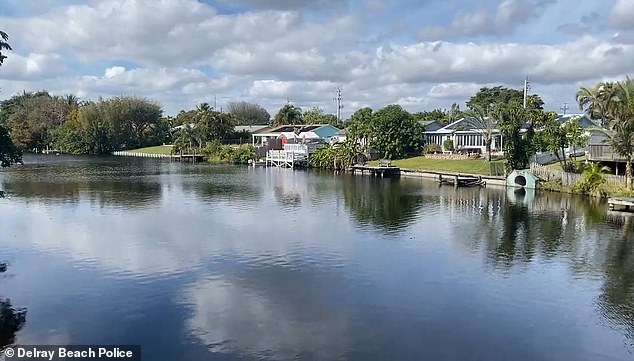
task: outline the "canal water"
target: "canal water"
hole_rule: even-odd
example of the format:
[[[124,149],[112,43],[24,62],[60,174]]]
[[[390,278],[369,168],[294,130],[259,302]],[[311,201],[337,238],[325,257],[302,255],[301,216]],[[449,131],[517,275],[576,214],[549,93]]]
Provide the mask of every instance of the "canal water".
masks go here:
[[[9,196],[0,200],[0,259],[9,265],[0,276],[0,295],[4,309],[26,308],[26,320],[17,334],[1,332],[0,342],[24,344],[141,344],[145,360],[634,360],[634,222],[628,217],[607,215],[605,204],[558,194],[518,194],[501,189],[455,189],[416,179],[389,180],[293,170],[183,164],[150,159],[43,156],[25,158],[25,165],[0,170],[0,186]]]

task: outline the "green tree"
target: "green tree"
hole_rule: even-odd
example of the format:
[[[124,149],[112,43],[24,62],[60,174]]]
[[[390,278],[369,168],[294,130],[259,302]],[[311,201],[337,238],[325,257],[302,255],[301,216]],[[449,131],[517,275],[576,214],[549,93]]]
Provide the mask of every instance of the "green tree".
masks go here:
[[[228,108],[229,112],[233,115],[236,120],[236,125],[267,125],[270,121],[270,114],[262,107],[260,105],[242,101],[240,102],[235,102],[229,103]]]
[[[513,103],[517,105],[523,105],[523,101],[524,95],[523,90],[512,89],[499,86],[490,88],[486,86],[482,88],[466,102],[467,107],[472,110],[478,107],[483,109],[487,113],[495,109],[499,105],[509,105]],[[527,99],[527,108],[538,109],[543,109],[543,100],[537,95],[529,95]]]
[[[75,112],[71,110],[64,124],[55,131],[56,139],[56,147],[66,152],[81,154],[106,154],[116,150],[122,150],[161,144],[169,137],[168,126],[163,118],[161,106],[148,99],[136,97],[116,97],[109,99],[104,99],[81,106]]]
[[[461,111],[460,107],[457,103],[453,103],[448,112],[447,111],[446,123],[450,124],[463,118],[465,115],[463,111]]]
[[[448,116],[448,112],[442,109],[435,109],[431,111],[425,111],[419,112],[412,114],[412,119],[419,121],[437,121],[441,123],[447,123]]]
[[[471,128],[481,133],[482,138],[485,145],[487,162],[491,160],[491,152],[493,137],[493,133],[497,127],[497,123],[493,117],[489,116],[483,108],[476,104],[464,114],[469,118],[467,122]]]
[[[273,119],[273,126],[286,125],[291,125],[304,124],[302,109],[291,104],[286,104],[280,108],[280,109]]]
[[[22,162],[21,153],[13,143],[7,130],[4,126],[0,125],[0,167],[7,167],[12,164]]]
[[[584,87],[580,88],[576,95],[576,99],[579,105],[580,109],[585,111],[594,119],[600,119],[602,127],[608,127],[609,125],[610,112],[614,105],[618,101],[617,94],[617,84],[609,82],[602,82],[593,87],[588,88]]]
[[[632,163],[634,159],[634,80],[628,77],[625,81],[619,82],[617,88],[617,99],[613,107],[609,112],[613,120],[612,130],[615,132],[610,140],[610,144],[614,151],[625,159],[626,163],[626,182],[629,189],[632,189],[632,180],[633,176]]]
[[[370,126],[370,131],[369,146],[383,157],[390,159],[398,159],[410,154],[418,153],[422,150],[423,144],[423,127],[418,122],[413,120],[408,112],[398,105],[389,105],[372,114],[372,122]]]
[[[498,104],[492,113],[492,115],[498,124],[504,140],[504,148],[507,167],[510,170],[528,168],[532,138],[531,132],[533,132],[530,125],[523,135],[522,130],[527,123],[526,111],[518,104],[511,103],[507,105]]]
[[[580,122],[580,116],[570,120],[563,124],[564,131],[566,135],[568,146],[572,148],[572,154],[575,154],[577,148],[583,148],[587,146],[589,140],[589,136],[585,134]]]
[[[8,44],[9,37],[7,33],[3,31],[0,31],[0,64],[1,66],[6,58],[6,55],[3,55],[2,51],[7,50],[12,50],[12,49],[9,43]]]
[[[346,142],[351,150],[352,148],[355,153],[359,153],[366,154],[368,150],[367,148],[369,140],[372,135],[372,121],[373,109],[366,107],[358,110],[353,114],[347,124],[346,131]]]
[[[191,109],[193,110],[184,111],[186,110],[181,110],[177,115],[171,122],[171,126],[174,127],[186,124],[193,124],[194,122],[194,118],[196,114],[196,109]]]
[[[66,120],[71,108],[66,99],[62,97],[52,96],[46,91],[30,93],[24,92],[23,94],[17,95],[5,101],[0,104],[0,120],[10,129],[12,140],[20,150],[42,149],[53,143],[54,139],[54,130],[58,127]]]
[[[326,114],[321,108],[314,107],[309,110],[305,111],[303,115],[305,125],[306,124],[330,124],[336,126],[338,125],[337,117],[333,114]]]
[[[609,143],[615,153],[622,157],[625,161],[626,165],[626,181],[628,188],[632,189],[632,180],[633,176],[632,163],[634,159],[634,127],[634,80],[628,77],[623,81],[612,83],[601,83],[593,88],[581,88],[577,95],[577,99],[581,107],[587,109],[590,113],[599,117],[613,133],[610,139]]]
[[[216,140],[221,141],[225,139],[231,134],[233,133],[235,121],[232,114],[218,112],[209,107],[207,103],[203,103],[198,106],[196,116],[194,117],[196,133],[198,134],[199,139],[198,143],[203,146],[205,142]]]
[[[560,163],[561,163],[562,169],[568,170],[570,167],[567,161],[565,151],[569,144],[568,135],[567,137],[566,129],[562,126],[558,120],[557,115],[553,113],[548,118],[536,137],[538,142],[537,147],[542,151],[549,151],[554,153]]]

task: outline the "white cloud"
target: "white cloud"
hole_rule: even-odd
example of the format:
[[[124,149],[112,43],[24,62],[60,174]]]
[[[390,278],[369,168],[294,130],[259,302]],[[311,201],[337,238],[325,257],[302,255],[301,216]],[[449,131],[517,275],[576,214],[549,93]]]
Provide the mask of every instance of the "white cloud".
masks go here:
[[[435,85],[427,92],[427,96],[432,98],[453,100],[456,99],[463,99],[468,98],[472,95],[476,93],[482,86],[481,84],[471,83],[440,83]]]
[[[8,80],[29,81],[47,79],[63,75],[66,71],[66,66],[62,57],[58,54],[54,53],[48,54],[32,53],[24,56],[14,53],[10,53],[0,69],[0,79]]]
[[[390,31],[397,10],[403,27],[412,26],[403,7],[381,5],[374,1],[365,2],[361,8],[374,10],[364,12],[342,5],[336,15],[314,9],[333,4],[330,0],[313,7],[307,2],[274,1],[260,2],[245,0],[239,4],[224,2],[233,11],[224,13],[220,9],[196,0],[97,0],[86,2],[72,0],[72,4],[47,2],[42,11],[26,16],[0,17],[0,22],[10,35],[14,50],[1,70],[3,97],[25,90],[47,89],[56,93],[75,93],[88,97],[134,94],[152,97],[163,103],[169,115],[217,96],[220,106],[228,101],[242,100],[260,103],[273,115],[288,99],[304,108],[316,106],[334,114],[333,98],[336,87],[343,88],[344,116],[353,112],[359,104],[376,108],[392,103],[398,103],[414,110],[465,101],[469,92],[487,84],[504,84],[520,88],[524,77],[528,74],[546,98],[555,85],[573,97],[578,83],[594,78],[623,76],[632,69],[629,59],[633,58],[634,32],[626,28],[630,1],[617,1],[611,16],[605,6],[585,4],[573,12],[576,19],[585,14],[596,14],[584,29],[600,29],[610,19],[614,33],[572,38],[558,31],[549,12],[543,11],[553,2],[549,0],[493,0],[481,3],[482,8],[468,11],[470,2],[445,3],[443,8],[454,11],[447,17],[438,16],[423,32],[436,41],[413,42],[406,33]],[[491,35],[486,42],[470,42],[457,39],[481,36]],[[430,2],[420,5],[431,12],[440,5]],[[522,40],[524,33],[535,36],[533,41]],[[560,34],[562,39],[551,38],[547,34]],[[511,36],[518,25],[524,30]],[[417,8],[408,8],[407,13],[416,14]],[[556,3],[557,10],[570,2]],[[552,23],[550,33],[544,28]],[[564,25],[561,30],[575,30]]]
[[[556,1],[551,0],[503,0],[499,3],[495,15],[491,15],[486,9],[478,9],[470,12],[466,11],[461,11],[457,13],[450,27],[430,26],[423,27],[420,32],[421,38],[427,40],[439,40],[446,37],[463,36],[494,35],[499,35],[511,32],[516,28],[528,22],[537,18],[541,15],[545,8]]]
[[[611,14],[611,19],[614,25],[622,29],[634,29],[634,1],[630,0],[617,0]]]

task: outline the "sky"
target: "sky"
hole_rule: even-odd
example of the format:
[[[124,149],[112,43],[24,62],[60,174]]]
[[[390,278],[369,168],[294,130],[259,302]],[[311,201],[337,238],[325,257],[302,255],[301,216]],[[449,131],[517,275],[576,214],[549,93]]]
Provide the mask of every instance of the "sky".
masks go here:
[[[574,95],[580,86],[590,86],[602,80],[620,80],[634,73],[634,0],[241,0],[0,0],[0,29],[8,33],[13,50],[0,68],[0,100],[25,91],[45,90],[57,95],[74,94],[83,100],[124,95],[142,96],[159,101],[169,116],[204,102],[225,109],[230,102],[244,101],[261,104],[273,116],[287,101],[305,110],[317,107],[328,113],[336,114],[336,90],[341,89],[344,118],[365,105],[375,109],[398,103],[411,112],[450,107],[454,102],[464,109],[465,103],[480,87],[501,85],[521,89],[527,76],[531,92],[543,97],[547,109],[561,112],[567,102],[567,113],[579,111]]]

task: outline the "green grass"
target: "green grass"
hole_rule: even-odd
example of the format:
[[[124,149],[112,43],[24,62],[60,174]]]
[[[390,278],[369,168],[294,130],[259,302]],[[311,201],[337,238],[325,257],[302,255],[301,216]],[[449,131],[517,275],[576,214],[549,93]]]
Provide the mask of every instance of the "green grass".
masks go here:
[[[161,146],[157,146],[142,148],[131,150],[129,151],[132,152],[148,154],[162,154],[167,155],[171,154],[172,146],[163,145]]]
[[[409,158],[391,161],[392,166],[417,170],[440,171],[444,171],[458,173],[468,173],[486,175],[490,175],[490,163],[484,159],[456,160],[430,159],[423,156],[419,156],[417,157]],[[502,163],[502,160],[493,160],[492,163]]]

